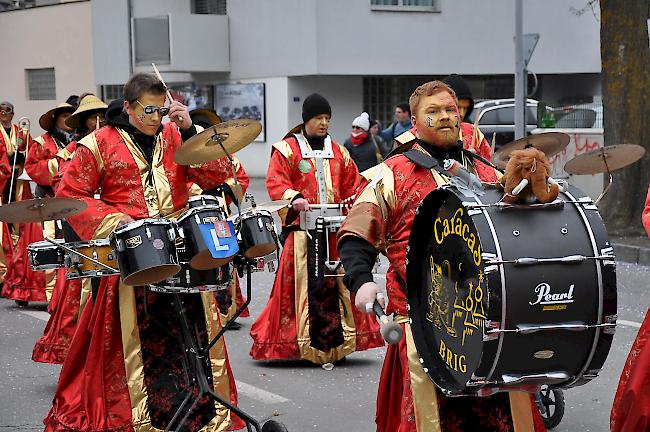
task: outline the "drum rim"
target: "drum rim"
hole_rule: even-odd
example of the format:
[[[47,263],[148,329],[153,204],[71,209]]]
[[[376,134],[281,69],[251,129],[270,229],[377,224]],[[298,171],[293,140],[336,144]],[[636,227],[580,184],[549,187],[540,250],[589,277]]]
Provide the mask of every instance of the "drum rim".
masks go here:
[[[271,218],[272,218],[272,213],[267,210],[262,209],[256,210],[252,210],[252,209],[246,211],[238,216],[241,221],[249,219],[260,215],[267,216]]]
[[[50,248],[57,249],[59,248],[59,246],[52,244],[50,241],[44,240],[40,241],[39,241],[31,243],[27,246],[27,250],[29,251],[46,250]],[[53,239],[53,241],[59,244],[65,244],[65,243],[64,239]],[[41,247],[38,246],[49,246],[49,248]]]
[[[185,221],[189,217],[193,216],[196,213],[203,210],[208,211],[216,211],[221,213],[224,221],[227,220],[225,213],[222,207],[218,205],[209,204],[206,205],[194,207],[181,214],[177,219],[177,223],[181,223]]]
[[[196,201],[202,198],[206,197],[211,198],[215,201],[218,201],[218,198],[215,196],[206,194],[203,194],[199,195],[195,195],[188,198],[188,203],[191,202]]]
[[[112,235],[117,235],[145,225],[158,225],[173,226],[174,222],[168,219],[164,218],[145,218],[124,225],[124,226],[117,228],[113,231]]]
[[[65,245],[69,247],[70,248],[80,247],[105,246],[109,246],[110,248],[111,244],[110,239],[95,239],[93,240],[86,241],[72,242]]]

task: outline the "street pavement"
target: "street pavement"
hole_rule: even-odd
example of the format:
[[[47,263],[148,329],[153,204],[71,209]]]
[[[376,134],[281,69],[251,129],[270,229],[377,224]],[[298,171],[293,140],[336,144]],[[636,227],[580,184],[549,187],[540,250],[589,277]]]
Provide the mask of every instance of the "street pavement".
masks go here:
[[[251,309],[251,318],[239,319],[242,329],[227,332],[226,337],[232,366],[238,386],[240,407],[261,421],[271,418],[284,422],[290,432],[347,430],[362,432],[374,431],[374,410],[377,385],[385,349],[377,349],[350,355],[345,363],[329,371],[317,366],[301,362],[271,363],[252,361],[249,355],[251,344],[249,332],[254,317],[258,316],[268,299],[274,275],[268,271],[253,274]],[[31,353],[35,342],[41,335],[48,316],[45,303],[35,303],[21,309],[12,301],[0,298],[0,431],[37,431],[43,429],[42,422],[50,407],[60,369],[57,365],[39,364],[31,361]],[[609,415],[618,379],[630,347],[650,302],[648,283],[650,279],[650,267],[618,262],[619,323],[611,351],[600,376],[589,384],[565,391],[566,409],[564,418],[555,431],[572,432],[576,431],[595,432],[608,431]],[[261,180],[257,180],[252,188],[258,204],[267,200]],[[380,273],[386,270],[385,260],[380,268]]]

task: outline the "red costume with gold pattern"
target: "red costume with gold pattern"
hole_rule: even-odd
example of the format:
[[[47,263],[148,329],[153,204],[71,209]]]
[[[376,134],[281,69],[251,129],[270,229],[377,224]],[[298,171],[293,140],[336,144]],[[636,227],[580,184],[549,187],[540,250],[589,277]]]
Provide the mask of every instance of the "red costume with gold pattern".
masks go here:
[[[123,284],[118,276],[102,277],[99,288],[83,311],[60,376],[53,407],[45,421],[46,431],[140,431],[165,428],[184,397],[189,383],[184,379],[183,346],[178,342],[180,325],[171,303],[170,294],[150,292],[146,287],[134,287]],[[189,185],[192,181],[206,190],[226,181],[229,171],[228,161],[223,159],[191,167],[177,165],[173,160],[174,154],[181,144],[181,137],[176,126],[171,123],[163,126],[153,145],[153,161],[149,167],[145,156],[125,130],[111,125],[102,128],[81,140],[58,186],[57,196],[80,199],[89,205],[85,211],[67,219],[82,240],[107,238],[124,214],[137,219],[171,216],[185,207],[189,194]],[[219,315],[213,292],[183,295],[184,307],[191,326],[196,326],[200,345],[204,346],[221,330]],[[197,431],[205,427],[217,431],[242,428],[242,422],[219,404],[201,398],[185,426],[187,431]],[[208,375],[212,389],[235,405],[237,397],[224,340],[220,339],[210,351]],[[158,323],[166,323],[171,336]],[[92,198],[101,189],[101,200]]]
[[[36,342],[32,354],[32,360],[38,362],[60,364],[65,360],[76,326],[80,313],[81,292],[82,284],[80,279],[66,280],[66,268],[51,270],[55,275],[52,292],[48,307],[50,318],[45,327],[43,336]],[[53,187],[53,179],[58,174],[60,161],[58,155],[67,148],[49,132],[37,138],[30,147],[25,166],[26,171],[35,182],[44,187]],[[55,233],[47,233],[53,237]],[[46,270],[46,280],[48,275]]]
[[[434,189],[449,182],[448,178],[434,169],[428,169],[416,164],[404,154],[399,154],[364,172],[358,195],[338,235],[340,250],[346,247],[346,240],[361,239],[377,252],[387,256],[390,263],[386,278],[386,289],[389,300],[385,313],[395,313],[395,320],[404,327],[404,336],[397,345],[388,345],[379,384],[376,420],[378,432],[410,432],[515,431],[539,431],[545,429],[530,394],[517,392],[503,393],[483,398],[460,397],[447,399],[437,389],[420,364],[407,316],[406,279],[406,255],[411,229],[418,205]],[[479,162],[475,164],[463,154],[462,162],[466,169],[474,173],[483,181],[493,182],[498,179],[495,170]],[[412,150],[430,156],[426,149],[418,143],[412,143]]]
[[[285,230],[290,230],[283,247],[269,302],[251,328],[252,343],[251,356],[257,360],[305,359],[319,364],[336,361],[355,351],[360,351],[384,345],[376,322],[355,309],[349,291],[333,277],[316,279],[308,277],[309,242],[306,232],[299,230],[299,213],[291,210],[280,212]],[[290,136],[273,145],[266,183],[271,200],[291,200],[300,195],[312,204],[319,204],[319,193],[314,159],[303,159],[298,141],[295,136]],[[327,199],[327,203],[340,203],[353,194],[359,180],[357,168],[344,147],[331,140],[332,158],[323,160]]]
[[[625,365],[621,374],[610,417],[610,427],[612,432],[633,432],[650,430],[650,371],[650,310],[649,308],[628,355]],[[650,188],[649,186],[642,217],[642,222],[650,238]]]

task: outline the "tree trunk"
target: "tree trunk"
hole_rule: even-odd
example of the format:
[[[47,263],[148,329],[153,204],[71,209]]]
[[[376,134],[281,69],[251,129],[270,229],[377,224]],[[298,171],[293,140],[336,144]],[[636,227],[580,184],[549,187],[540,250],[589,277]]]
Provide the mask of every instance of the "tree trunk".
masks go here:
[[[601,30],[600,34],[601,46],[604,126],[604,137],[605,145],[624,143],[641,144],[646,150],[646,154],[640,161],[614,172],[614,182],[609,192],[602,201],[599,207],[611,235],[645,235],[641,222],[641,215],[650,178],[650,53],[647,21],[650,15],[650,0],[600,0]]]

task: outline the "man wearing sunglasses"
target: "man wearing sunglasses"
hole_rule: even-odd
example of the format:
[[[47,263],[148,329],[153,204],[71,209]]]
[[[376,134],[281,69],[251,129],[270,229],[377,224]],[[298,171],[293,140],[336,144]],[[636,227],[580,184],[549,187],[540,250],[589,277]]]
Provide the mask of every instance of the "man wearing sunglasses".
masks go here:
[[[189,388],[184,369],[184,347],[179,341],[180,320],[170,303],[170,294],[152,292],[147,287],[124,285],[119,276],[101,277],[79,319],[78,328],[63,365],[52,408],[45,422],[45,430],[110,431],[166,429]],[[67,219],[82,241],[107,238],[118,225],[141,219],[171,217],[180,213],[187,203],[190,184],[195,183],[204,190],[224,183],[230,175],[230,166],[226,158],[193,166],[182,166],[174,163],[174,154],[184,141],[196,133],[186,106],[176,101],[165,104],[166,88],[153,74],[137,73],[125,84],[123,109],[108,110],[106,114],[107,125],[80,140],[73,156],[66,166],[56,192],[57,196],[83,200],[89,206],[81,213]],[[221,327],[215,296],[211,293],[183,294],[183,302],[190,328],[195,329],[198,346],[205,346]],[[236,405],[237,396],[223,339],[219,339],[210,353],[206,368],[211,387],[226,400]],[[237,429],[245,426],[224,407],[203,398],[198,402],[183,430],[196,431],[217,425],[218,430]],[[165,114],[173,121],[163,124],[162,119]],[[93,198],[101,190],[101,199]]]

